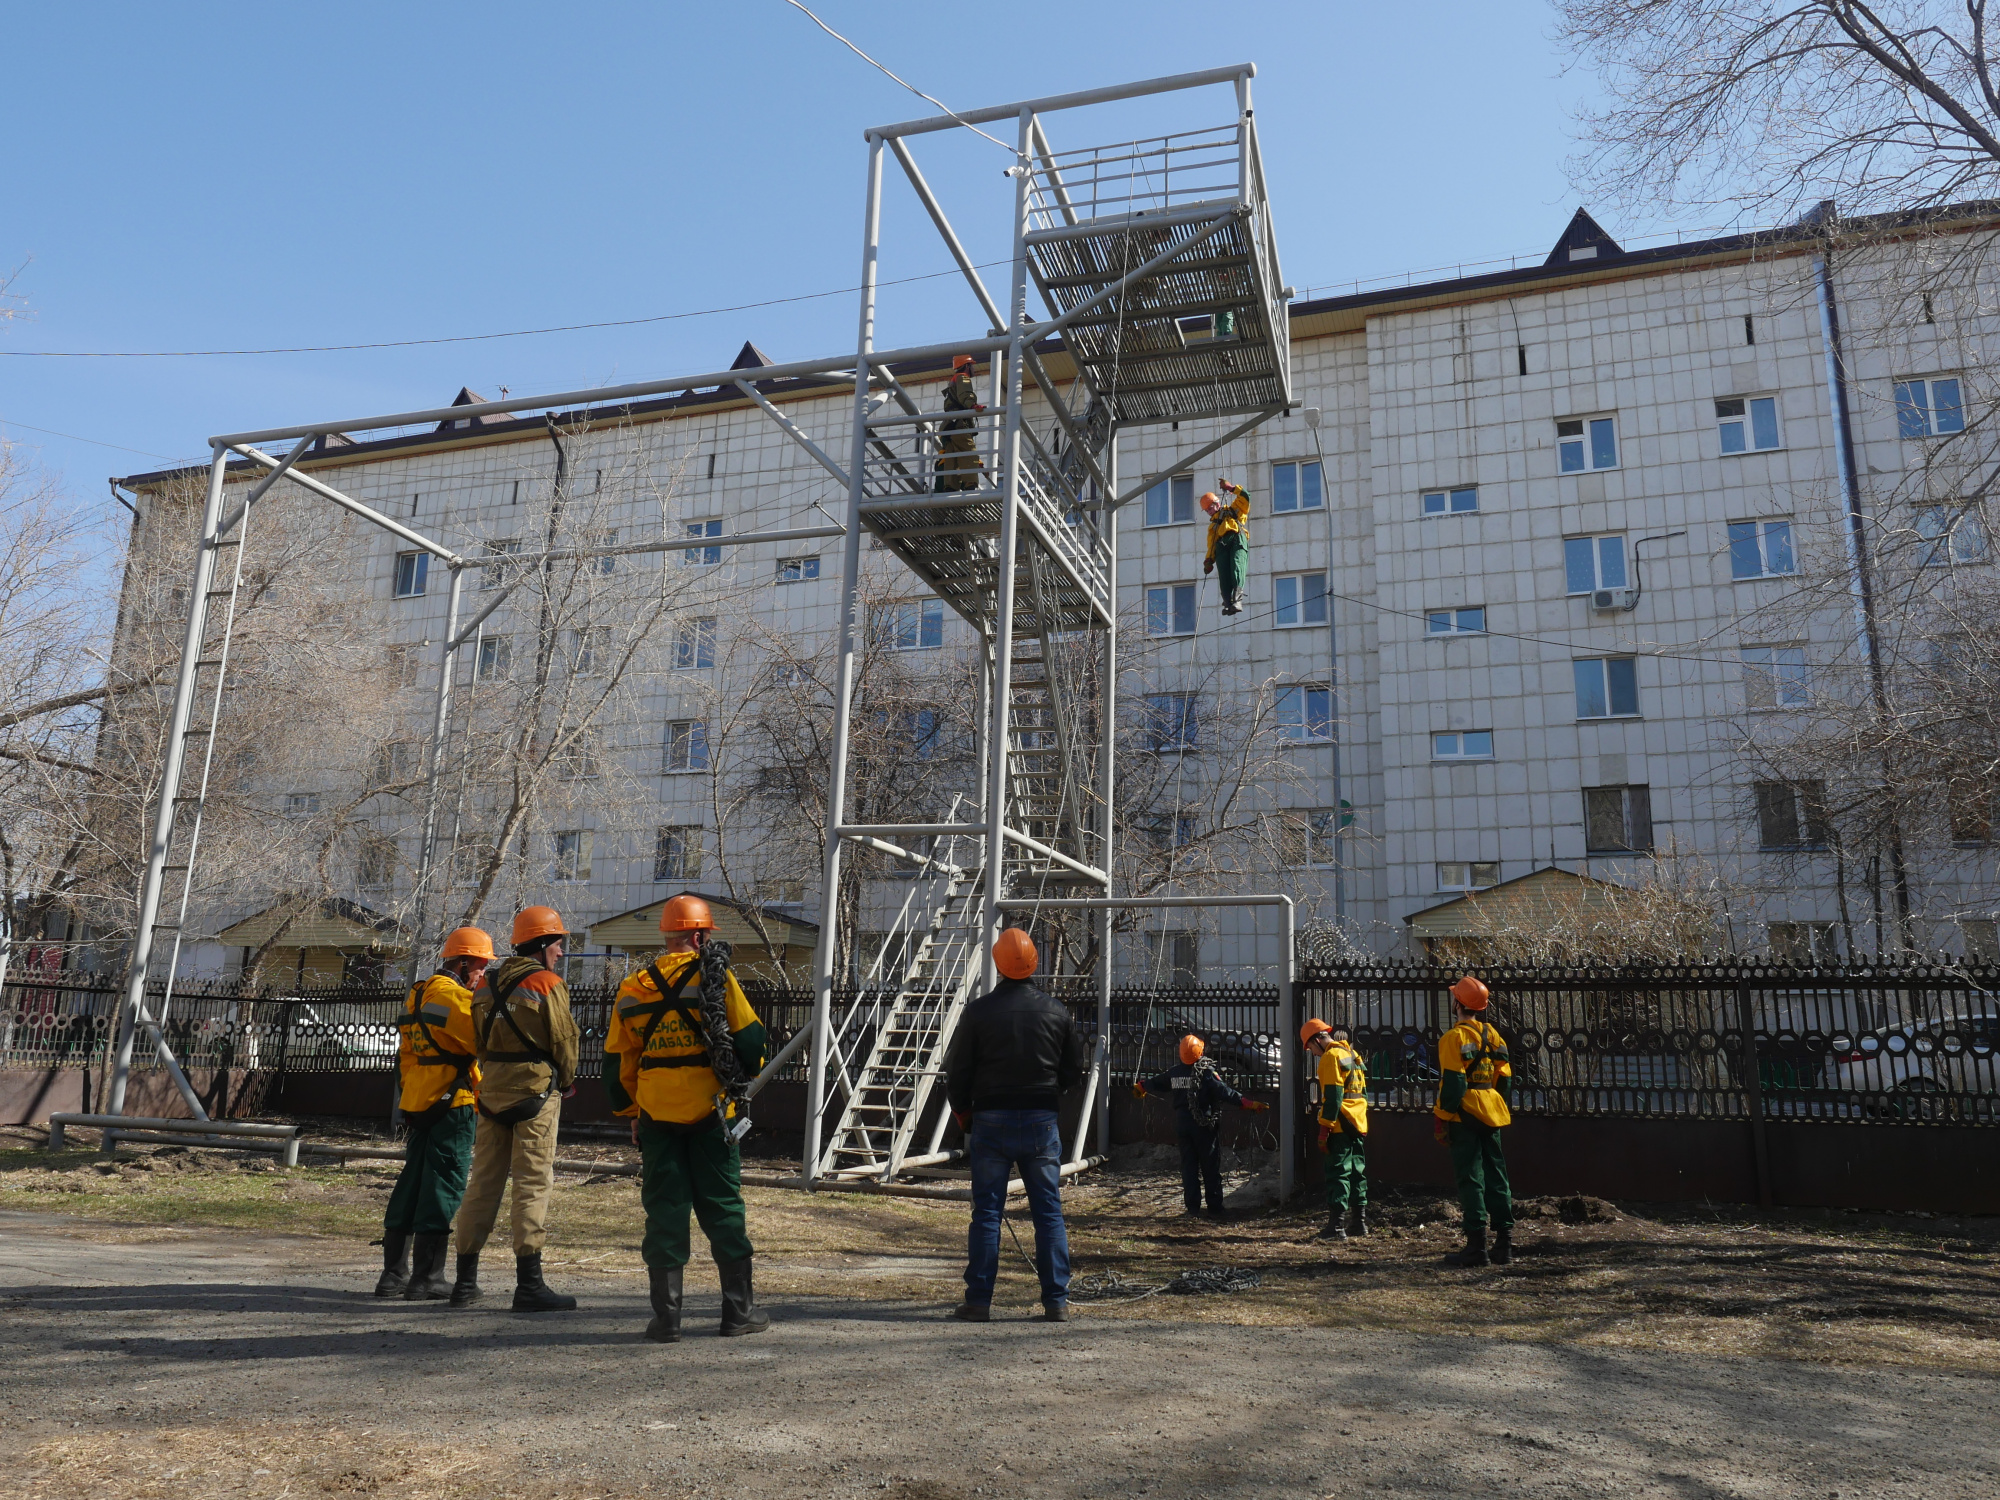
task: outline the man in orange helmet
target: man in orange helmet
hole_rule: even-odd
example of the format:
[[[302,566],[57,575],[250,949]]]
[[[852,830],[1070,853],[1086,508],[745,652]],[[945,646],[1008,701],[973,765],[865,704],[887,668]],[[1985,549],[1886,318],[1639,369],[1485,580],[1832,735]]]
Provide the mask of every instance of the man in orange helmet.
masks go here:
[[[664,903],[659,924],[667,946],[659,957],[625,979],[617,993],[605,1041],[604,1083],[617,1114],[634,1119],[633,1136],[643,1151],[642,1199],[647,1221],[641,1253],[648,1269],[653,1318],[644,1333],[657,1342],[679,1341],[685,1267],[690,1257],[690,1209],[708,1240],[722,1287],[721,1336],[757,1334],[770,1326],[769,1314],[754,1304],[753,1251],[747,1232],[737,1128],[743,1086],[765,1066],[767,1033],[729,968],[730,944],[713,938],[715,920],[708,902],[684,893]]]
[[[451,1304],[462,1307],[478,1300],[477,1259],[496,1221],[501,1192],[512,1178],[512,1232],[517,1274],[514,1311],[572,1310],[576,1298],[555,1294],[543,1280],[542,1262],[561,1108],[557,1095],[572,1092],[580,1042],[566,987],[555,967],[562,959],[566,927],[556,910],[534,905],[518,913],[512,928],[513,955],[474,992],[472,1006],[482,1079],[470,1181],[455,1224],[458,1254]]]
[[[934,493],[945,493],[977,489],[981,463],[976,453],[975,421],[969,416],[942,421]],[[986,408],[978,402],[973,379],[974,358],[970,355],[961,354],[954,357],[952,378],[943,390],[943,410],[981,413]]]
[[[1320,1088],[1317,1134],[1319,1147],[1325,1157],[1325,1187],[1329,1218],[1319,1238],[1340,1242],[1368,1232],[1365,1215],[1367,1184],[1365,1145],[1368,1128],[1365,1067],[1350,1043],[1349,1033],[1314,1017],[1303,1024],[1300,1037],[1308,1053],[1317,1058],[1317,1078]],[[1347,1223],[1351,1205],[1352,1223]]]
[[[944,1071],[949,1108],[967,1139],[972,1197],[965,1299],[951,1316],[966,1321],[988,1321],[998,1271],[1000,1226],[1010,1179],[1016,1166],[1027,1193],[1035,1232],[1035,1259],[1045,1320],[1067,1321],[1069,1250],[1060,1197],[1060,1137],[1057,1114],[1061,1096],[1082,1081],[1090,1062],[1081,1034],[1068,1010],[1031,982],[1040,959],[1027,932],[1010,927],[1001,932],[991,952],[1002,982],[966,1006],[945,1052]]]
[[[1134,1096],[1143,1099],[1156,1092],[1170,1096],[1174,1109],[1186,1214],[1200,1214],[1205,1187],[1210,1217],[1221,1221],[1225,1216],[1221,1178],[1220,1124],[1225,1107],[1232,1106],[1251,1112],[1268,1112],[1268,1103],[1246,1098],[1223,1079],[1215,1063],[1205,1055],[1205,1041],[1192,1033],[1180,1038],[1177,1062],[1153,1078],[1133,1083]]]
[[[374,1291],[379,1298],[401,1295],[407,1300],[443,1299],[452,1288],[442,1275],[454,1216],[465,1191],[474,1135],[474,1105],[480,1080],[471,1010],[472,991],[494,956],[491,938],[478,927],[460,927],[446,936],[439,972],[411,988],[399,1026],[400,1105],[406,1132],[405,1162],[387,1204],[384,1222],[384,1269]],[[414,1271],[409,1253],[412,1236],[415,1242]]]
[[[1440,1086],[1434,1110],[1436,1139],[1449,1145],[1460,1196],[1466,1240],[1464,1249],[1445,1258],[1447,1264],[1466,1268],[1511,1262],[1511,1193],[1499,1133],[1510,1122],[1511,1069],[1505,1040],[1484,1018],[1490,1000],[1487,986],[1469,974],[1451,986],[1455,1026],[1439,1041]],[[1487,1237],[1489,1221],[1495,1235],[1489,1256]]]
[[[1241,596],[1247,573],[1247,518],[1251,503],[1247,491],[1223,477],[1218,482],[1226,501],[1211,490],[1200,497],[1201,508],[1210,517],[1204,573],[1218,573],[1223,615],[1233,615],[1241,612]]]

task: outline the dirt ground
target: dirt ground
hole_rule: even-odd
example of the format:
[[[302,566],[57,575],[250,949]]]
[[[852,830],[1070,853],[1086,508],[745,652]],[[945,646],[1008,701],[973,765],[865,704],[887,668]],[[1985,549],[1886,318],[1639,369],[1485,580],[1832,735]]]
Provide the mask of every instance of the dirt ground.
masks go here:
[[[472,1311],[372,1299],[376,1238],[393,1163],[279,1169],[249,1154],[128,1147],[113,1164],[84,1148],[51,1156],[22,1131],[0,1149],[0,1496],[150,1500],[319,1495],[604,1497],[888,1494],[904,1500],[1000,1495],[1524,1494],[1989,1496],[2000,1489],[2000,1441],[1991,1418],[2000,1341],[2000,1225],[1985,1221],[1535,1200],[1525,1204],[1516,1265],[1475,1272],[1441,1270],[1456,1213],[1434,1195],[1378,1192],[1374,1235],[1334,1251],[1312,1237],[1322,1217],[1309,1204],[1213,1222],[1182,1217],[1170,1164],[1143,1147],[1065,1189],[1078,1275],[1108,1296],[1060,1326],[1032,1321],[1033,1275],[1007,1239],[994,1325],[942,1322],[960,1287],[964,1205],[750,1189],[760,1286],[780,1326],[755,1340],[713,1340],[713,1269],[690,1267],[690,1339],[670,1349],[647,1344],[636,1185],[626,1177],[565,1177],[552,1218],[549,1278],[584,1301],[576,1315],[514,1316],[501,1295]],[[1257,1287],[1224,1295],[1145,1294],[1183,1270],[1216,1265],[1255,1273]],[[591,1140],[564,1155],[628,1159],[618,1144]]]

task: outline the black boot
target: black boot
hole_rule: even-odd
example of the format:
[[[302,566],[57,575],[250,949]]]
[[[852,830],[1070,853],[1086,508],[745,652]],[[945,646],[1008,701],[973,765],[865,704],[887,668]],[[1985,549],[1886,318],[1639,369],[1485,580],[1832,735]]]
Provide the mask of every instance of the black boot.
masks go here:
[[[1364,1206],[1357,1206],[1352,1213],[1352,1218],[1348,1233],[1357,1237],[1366,1236],[1369,1232]]]
[[[645,1328],[645,1337],[656,1342],[671,1343],[680,1341],[680,1329],[683,1300],[683,1267],[649,1268],[650,1301],[654,1316]]]
[[[1443,1262],[1448,1266],[1460,1268],[1486,1267],[1490,1262],[1487,1247],[1487,1231],[1484,1225],[1466,1229],[1466,1243],[1463,1250],[1446,1256]]]
[[[461,1253],[456,1257],[455,1278],[450,1293],[450,1305],[454,1307],[469,1306],[482,1298],[483,1294],[477,1279],[479,1256],[478,1251],[469,1254]]]
[[[384,1298],[402,1295],[407,1287],[410,1268],[409,1236],[407,1232],[385,1230],[383,1241],[383,1270],[373,1294]]]
[[[1490,1253],[1491,1264],[1504,1266],[1510,1264],[1512,1260],[1511,1227],[1495,1230]]]
[[[517,1283],[512,1305],[513,1311],[559,1311],[574,1310],[577,1305],[576,1297],[556,1294],[544,1282],[542,1274],[542,1254],[538,1252],[517,1256]]]
[[[1348,1237],[1346,1229],[1343,1227],[1341,1214],[1330,1212],[1326,1223],[1317,1236],[1319,1240],[1338,1242],[1345,1241]]]
[[[442,1272],[450,1238],[448,1234],[419,1234],[415,1236],[415,1251],[412,1276],[403,1295],[405,1300],[442,1300],[451,1296],[453,1288],[443,1277]]]
[[[719,1332],[721,1336],[741,1336],[759,1333],[768,1329],[771,1322],[769,1314],[755,1305],[752,1273],[753,1259],[747,1257],[733,1261],[716,1260],[723,1297],[722,1317]]]

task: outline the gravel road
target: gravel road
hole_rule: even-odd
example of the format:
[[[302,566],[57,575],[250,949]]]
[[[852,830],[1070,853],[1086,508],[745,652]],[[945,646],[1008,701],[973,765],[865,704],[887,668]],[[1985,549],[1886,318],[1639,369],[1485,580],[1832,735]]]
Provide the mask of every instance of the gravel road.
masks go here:
[[[1002,1496],[1401,1496],[1980,1497],[2000,1493],[1995,1379],[1917,1371],[1435,1338],[1078,1317],[1065,1326],[1027,1320],[1025,1305],[985,1328],[939,1321],[945,1307],[783,1298],[770,1335],[716,1340],[712,1279],[690,1286],[689,1340],[669,1348],[643,1342],[644,1286],[628,1279],[569,1280],[585,1304],[575,1315],[512,1316],[500,1298],[469,1312],[371,1298],[372,1266],[321,1241],[213,1231],[124,1231],[53,1216],[0,1214],[0,1493],[30,1500],[195,1500],[349,1494],[597,1500],[700,1493],[707,1500],[876,1495],[901,1500]]]

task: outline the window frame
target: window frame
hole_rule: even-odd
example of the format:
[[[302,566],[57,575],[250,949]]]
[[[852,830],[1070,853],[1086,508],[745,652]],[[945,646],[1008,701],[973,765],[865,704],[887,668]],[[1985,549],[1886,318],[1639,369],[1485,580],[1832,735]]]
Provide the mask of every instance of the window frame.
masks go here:
[[[1725,523],[1733,583],[1797,576],[1799,569],[1793,516],[1754,517]],[[1781,534],[1785,558],[1790,567],[1774,570],[1770,566],[1772,554],[1771,541],[1775,534]],[[1746,544],[1753,548],[1759,571],[1752,573],[1741,570]]]
[[[1142,596],[1145,610],[1146,636],[1157,639],[1185,638],[1195,635],[1198,627],[1198,588],[1195,583],[1170,582],[1144,585]],[[1164,607],[1156,610],[1155,596],[1164,596]],[[1156,621],[1164,624],[1167,628],[1155,629]],[[1184,617],[1180,607],[1184,601],[1186,608]],[[1179,627],[1183,618],[1186,622],[1185,629]]]
[[[1622,454],[1617,411],[1577,415],[1555,419],[1559,476],[1604,472],[1622,467]],[[1604,429],[1608,429],[1611,457],[1609,462],[1597,463],[1600,447],[1599,440]],[[1568,463],[1568,449],[1573,442],[1576,446],[1578,462],[1573,466]],[[1564,433],[1563,428],[1570,425],[1577,427],[1576,433]]]
[[[1342,829],[1340,809],[1327,807],[1286,808],[1275,815],[1278,821],[1273,842],[1277,845],[1282,868],[1301,870],[1339,869],[1339,840]]]
[[[1271,494],[1270,515],[1325,511],[1326,505],[1323,465],[1318,458],[1273,461],[1270,466]],[[1290,487],[1294,502],[1288,506],[1279,503],[1284,486],[1279,477],[1281,471],[1290,471]],[[1316,497],[1311,504],[1304,503],[1305,475],[1309,469],[1313,475],[1312,488]]]
[[[426,595],[428,568],[430,553],[424,550],[396,552],[393,568],[392,581],[392,597],[396,599],[422,598]]]
[[[509,565],[505,560],[519,554],[522,550],[522,544],[519,538],[501,538],[487,541],[482,545],[486,558],[495,559],[479,570],[479,582],[477,586],[480,591],[487,591],[499,588],[505,583]]]
[[[705,717],[667,720],[663,754],[663,775],[689,775],[706,773],[710,768],[710,755],[707,743]]]
[[[592,878],[594,830],[585,828],[550,831],[551,877],[552,882],[571,884],[588,883]],[[573,840],[568,853],[564,851],[564,840]]]
[[[1714,404],[1720,456],[1735,457],[1782,450],[1784,446],[1782,426],[1777,408],[1778,396],[1769,395],[1715,397]],[[1758,443],[1758,408],[1761,404],[1769,409],[1771,439],[1769,443]],[[1734,427],[1740,440],[1748,438],[1747,446],[1729,447],[1729,430]],[[1725,414],[1721,408],[1732,402],[1742,409],[1733,414]]]
[[[1326,569],[1272,575],[1273,629],[1326,629],[1330,622],[1329,613],[1331,602]],[[1284,600],[1284,585],[1289,583],[1297,587],[1298,593],[1288,605]],[[1305,581],[1317,579],[1318,592],[1307,592],[1303,587]],[[1312,618],[1311,612],[1316,604],[1319,611],[1318,619]],[[1296,618],[1288,621],[1284,615],[1288,608]]]
[[[1190,473],[1168,476],[1149,488],[1142,497],[1143,529],[1193,524],[1195,516],[1194,474]],[[1155,519],[1155,495],[1161,500],[1160,509],[1167,519]]]
[[[1656,847],[1650,784],[1624,784],[1581,788],[1585,853],[1590,856],[1609,856],[1651,853]],[[1594,794],[1601,809],[1609,794],[1617,798],[1616,817],[1621,839],[1616,843],[1596,842],[1593,837],[1599,821],[1592,804]]]
[[[1758,849],[1771,852],[1821,851],[1829,846],[1832,831],[1825,799],[1825,783],[1816,779],[1806,781],[1760,780],[1751,783],[1759,835]],[[1789,823],[1794,837],[1791,841],[1775,841],[1770,837],[1774,831],[1782,832],[1779,822]],[[1786,801],[1786,808],[1781,819],[1773,818],[1782,792]]]
[[[1479,498],[1479,486],[1475,484],[1468,486],[1456,486],[1420,492],[1420,518],[1478,513],[1480,509]],[[1456,502],[1460,495],[1469,495],[1472,502],[1468,505],[1459,506]],[[1434,498],[1440,502],[1435,508],[1430,503]]]
[[[1739,648],[1739,662],[1742,674],[1746,710],[1752,712],[1774,712],[1809,707],[1811,703],[1811,670],[1804,645],[1746,645]],[[1780,653],[1795,656],[1796,660],[1778,660]],[[1760,652],[1765,659],[1761,662],[1751,659]],[[1761,692],[1757,685],[1760,678],[1765,686]]]
[[[1626,531],[1576,534],[1563,536],[1563,563],[1566,597],[1585,597],[1599,590],[1629,588],[1632,574]],[[1575,588],[1574,543],[1589,543],[1589,557],[1593,582],[1587,587]],[[1604,559],[1603,544],[1614,540],[1617,544],[1620,578],[1616,581],[1606,580],[1603,568]]]
[[[782,586],[818,580],[820,576],[820,554],[777,559],[775,583]],[[787,576],[787,567],[796,569],[792,576]]]
[[[1317,683],[1280,684],[1273,692],[1273,722],[1282,740],[1289,744],[1329,744],[1334,738],[1332,690],[1328,685]],[[1320,713],[1315,717],[1315,697],[1319,700]]]
[[[1495,860],[1450,860],[1434,862],[1434,873],[1436,892],[1464,894],[1493,888],[1501,883],[1500,872],[1501,861]],[[1455,868],[1465,871],[1465,881],[1461,883],[1447,882],[1446,870]],[[1480,870],[1491,871],[1492,879],[1482,882],[1477,878]]]
[[[894,651],[940,649],[943,644],[944,605],[942,599],[934,597],[885,601],[875,606],[874,615],[883,649]]]
[[[683,621],[675,637],[671,670],[682,671],[710,670],[714,667],[718,628],[718,617],[690,617]]]
[[[1611,654],[1602,656],[1571,658],[1577,722],[1638,719],[1643,717],[1639,704],[1639,687],[1636,670],[1638,659],[1636,655]],[[1585,668],[1597,667],[1598,689],[1606,711],[1601,713],[1585,713]],[[1621,711],[1617,705],[1617,695],[1613,680],[1614,663],[1623,669],[1618,676],[1629,675],[1631,709]]]
[[[682,566],[712,567],[721,564],[723,549],[720,545],[682,548]],[[722,535],[723,519],[711,517],[683,521],[685,538],[704,540]]]
[[[1456,763],[1469,762],[1490,762],[1496,759],[1493,729],[1479,730],[1432,731],[1430,735],[1432,762]],[[1485,735],[1485,749],[1477,751],[1464,749],[1464,740],[1475,735]],[[1446,739],[1455,742],[1453,748],[1447,749],[1442,745]]]
[[[1898,423],[1898,437],[1903,440],[1921,440],[1951,437],[1965,432],[1963,375],[1940,375],[1903,377],[1892,381],[1892,395]],[[1941,408],[1936,398],[1936,388],[1941,384],[1951,386],[1951,399],[1948,408]],[[1955,426],[1941,427],[1937,420],[1940,410],[1950,410]],[[1911,401],[1911,392],[1917,392],[1921,400]]]
[[[653,882],[700,880],[705,846],[705,824],[679,824],[675,825],[657,825],[653,872]]]
[[[1486,608],[1482,606],[1465,606],[1426,611],[1426,639],[1489,634],[1485,622]],[[1461,623],[1461,618],[1468,615],[1478,616],[1477,627],[1467,627]],[[1447,619],[1451,622],[1440,630],[1437,622],[1441,619]]]
[[[1191,692],[1171,691],[1145,694],[1143,729],[1146,752],[1156,754],[1185,754],[1198,752],[1200,745],[1200,694]],[[1170,739],[1164,731],[1169,726],[1175,731]]]
[[[1913,526],[1919,541],[1918,565],[1925,568],[1966,566],[1991,561],[1991,547],[1979,501],[1924,505],[1914,509]],[[1962,551],[1964,536],[1976,540],[1976,551]]]
[[[497,682],[510,680],[511,668],[511,636],[503,635],[480,635],[474,657],[474,682]]]

